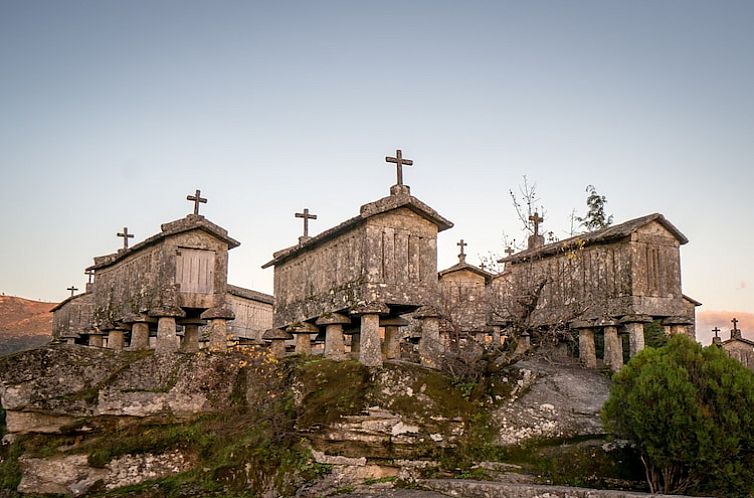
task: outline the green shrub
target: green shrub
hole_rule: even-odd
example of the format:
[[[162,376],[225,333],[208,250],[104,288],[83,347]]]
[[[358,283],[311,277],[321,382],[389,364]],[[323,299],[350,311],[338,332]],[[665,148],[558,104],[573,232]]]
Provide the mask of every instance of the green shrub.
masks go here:
[[[704,348],[685,336],[679,335],[670,338],[664,347],[645,349],[614,376],[614,383],[602,414],[606,427],[617,435],[635,442],[639,448],[648,483],[652,492],[677,493],[686,491],[711,492],[725,497],[748,496],[754,489],[754,375],[716,346]]]

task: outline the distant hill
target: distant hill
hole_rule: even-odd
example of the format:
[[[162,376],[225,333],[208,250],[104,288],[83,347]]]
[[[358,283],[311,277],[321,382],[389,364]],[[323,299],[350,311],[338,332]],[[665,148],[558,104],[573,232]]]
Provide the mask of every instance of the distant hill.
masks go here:
[[[40,302],[12,296],[0,296],[0,356],[18,351],[32,348],[43,345],[51,340],[53,315],[49,312],[57,303]]]

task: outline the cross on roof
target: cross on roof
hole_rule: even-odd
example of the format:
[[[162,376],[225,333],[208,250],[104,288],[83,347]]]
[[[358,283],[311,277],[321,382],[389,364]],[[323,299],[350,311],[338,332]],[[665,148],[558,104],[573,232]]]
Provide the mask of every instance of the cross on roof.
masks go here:
[[[509,258],[515,251],[511,246],[507,246],[509,247],[506,247],[505,252]]]
[[[122,233],[117,233],[116,235],[123,238],[123,250],[128,249],[128,239],[130,238],[134,238],[134,235],[128,233],[128,228],[124,227]]]
[[[482,262],[481,262],[479,266],[480,269],[482,270],[486,270],[486,263]]]
[[[538,235],[539,233],[539,224],[543,222],[544,218],[539,216],[538,212],[534,211],[536,212],[534,214],[529,216],[529,221],[531,221],[534,227],[534,235]]]
[[[91,284],[92,282],[92,278],[95,272],[91,269],[87,269],[84,273],[88,276],[88,283]]]
[[[315,220],[317,219],[317,215],[311,214],[310,213],[308,208],[304,208],[303,213],[295,213],[295,218],[303,218],[304,222],[303,227],[303,236],[308,238],[308,229],[309,225],[308,223],[310,219]]]
[[[712,331],[715,335],[716,338],[720,337],[718,335],[721,330],[717,327],[716,327],[712,329]]]
[[[199,215],[199,203],[207,203],[207,199],[200,196],[201,192],[198,188],[193,196],[189,194],[186,199],[194,202],[194,210],[193,215]]]
[[[465,247],[469,246],[468,245],[462,238],[457,244],[460,248],[459,260],[462,262],[465,262],[465,258],[466,256],[465,251]]]
[[[398,149],[395,157],[386,156],[385,161],[389,163],[393,163],[397,165],[397,185],[403,185],[403,165],[409,166],[413,165],[413,161],[408,159],[403,159],[402,154],[402,150]]]
[[[67,290],[71,291],[71,297],[73,297],[75,292],[76,291],[80,290],[74,286],[72,286],[66,289]]]
[[[738,330],[737,325],[739,322],[740,321],[735,318],[734,317],[731,321],[733,324],[733,331],[737,331]]]

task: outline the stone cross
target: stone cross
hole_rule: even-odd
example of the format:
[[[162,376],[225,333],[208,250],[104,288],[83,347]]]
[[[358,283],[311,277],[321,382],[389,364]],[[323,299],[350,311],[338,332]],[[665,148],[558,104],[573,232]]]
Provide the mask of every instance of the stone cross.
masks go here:
[[[207,199],[201,197],[199,188],[195,191],[195,195],[188,195],[186,199],[194,202],[194,210],[193,215],[199,215],[199,203],[207,203]]]
[[[76,291],[80,290],[74,286],[72,286],[66,289],[67,290],[71,291],[71,297],[73,297],[75,292]]]
[[[308,237],[309,220],[316,220],[318,216],[310,213],[308,208],[304,208],[303,213],[295,213],[295,218],[303,218],[304,222],[303,227],[303,237]]]
[[[483,262],[481,262],[479,266],[480,269],[482,270],[486,270],[486,264]]]
[[[509,258],[515,251],[511,246],[507,246],[509,247],[506,247],[505,252]]]
[[[734,317],[731,321],[733,324],[733,331],[738,331],[737,327],[737,323],[740,321],[735,318]]]
[[[124,227],[122,233],[117,233],[116,235],[123,238],[123,250],[128,249],[128,239],[130,238],[134,238],[134,234],[129,234],[128,231],[127,227]]]
[[[385,161],[389,163],[393,163],[397,165],[397,185],[403,185],[403,165],[409,166],[413,165],[413,160],[403,159],[402,152],[399,148],[396,152],[396,157],[386,156]]]
[[[457,244],[460,248],[460,254],[458,255],[460,262],[465,262],[466,255],[465,253],[465,249],[468,245],[462,238]]]
[[[87,269],[84,273],[88,276],[88,283],[91,284],[92,282],[92,278],[95,272],[91,269]]]
[[[534,215],[529,216],[529,221],[531,221],[534,227],[534,235],[539,235],[539,224],[543,222],[544,218],[539,216],[538,212],[535,211]]]
[[[718,335],[720,331],[721,330],[717,327],[716,327],[712,329],[712,331],[715,335],[716,338],[720,337]]]

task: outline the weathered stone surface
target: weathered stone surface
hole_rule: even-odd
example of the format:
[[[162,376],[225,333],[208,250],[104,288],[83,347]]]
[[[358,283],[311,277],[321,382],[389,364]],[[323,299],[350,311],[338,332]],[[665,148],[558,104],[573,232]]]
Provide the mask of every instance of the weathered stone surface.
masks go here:
[[[381,340],[379,334],[379,316],[375,314],[365,314],[361,316],[361,329],[359,344],[359,359],[361,363],[367,366],[381,366],[383,361],[382,356]]]
[[[72,418],[108,415],[137,417],[160,416],[192,417],[202,413],[222,410],[228,404],[233,383],[229,381],[237,374],[239,364],[230,357],[200,353],[188,355],[178,353],[158,355],[148,352],[136,352],[81,348],[75,346],[57,345],[30,351],[7,358],[0,358],[0,400],[8,413],[13,432],[41,431],[48,432],[66,423]]]
[[[578,330],[579,346],[579,357],[583,365],[588,368],[596,368],[597,364],[595,343],[594,336],[594,329],[590,328],[581,328]]]
[[[600,490],[570,487],[492,482],[465,480],[448,480],[432,479],[421,481],[421,486],[446,495],[467,498],[646,498],[651,497],[660,498],[665,497],[670,498],[670,495],[652,494],[610,490]],[[671,495],[677,498],[681,495]]]
[[[679,246],[689,241],[677,229],[660,214],[652,214],[600,230],[515,254],[501,260],[506,266],[506,271],[495,277],[491,291],[495,300],[508,300],[523,289],[527,289],[541,277],[548,279],[542,294],[543,298],[533,317],[535,323],[550,324],[563,320],[569,321],[578,316],[592,319],[604,316],[646,315],[657,318],[679,315],[694,319],[694,305],[682,294]]]
[[[401,307],[408,311],[424,304],[434,304],[437,299],[437,268],[436,241],[438,230],[449,228],[452,224],[412,196],[398,193],[361,207],[361,214],[294,247],[275,253],[275,259],[264,265],[275,267],[275,286],[276,306],[274,323],[279,326],[298,321],[313,319],[327,312],[341,312],[366,303],[384,303],[392,307]]]
[[[114,459],[104,468],[95,468],[88,465],[86,455],[71,455],[46,459],[21,457],[20,462],[23,476],[18,491],[24,493],[49,493],[79,496],[85,494],[97,483],[108,490],[141,482],[147,479],[156,479],[179,473],[189,469],[194,465],[195,459],[176,450],[168,453],[157,455],[150,454],[128,455]]]
[[[516,445],[531,439],[542,438],[565,438],[588,435],[602,434],[603,430],[599,415],[602,404],[607,400],[610,382],[606,377],[593,370],[584,369],[575,364],[552,365],[540,360],[520,361],[510,372],[517,378],[509,378],[516,386],[509,401],[496,410],[493,418],[499,425],[499,443],[503,445]]]
[[[604,335],[604,362],[611,370],[616,371],[620,370],[623,365],[623,352],[622,343],[618,334],[617,326],[610,325],[603,327]]]

